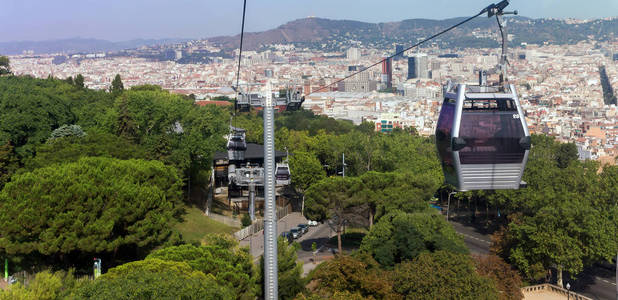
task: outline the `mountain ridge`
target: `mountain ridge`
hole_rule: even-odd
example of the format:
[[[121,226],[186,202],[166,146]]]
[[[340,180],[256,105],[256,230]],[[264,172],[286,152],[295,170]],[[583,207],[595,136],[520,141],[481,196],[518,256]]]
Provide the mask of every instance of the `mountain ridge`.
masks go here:
[[[325,50],[341,50],[359,42],[370,47],[384,47],[395,43],[408,44],[432,35],[465,19],[465,17],[450,18],[439,20],[420,18],[389,22],[374,23],[351,20],[336,20],[311,17],[291,21],[266,31],[245,33],[243,44],[249,50],[256,50],[270,44],[289,43]],[[535,19],[519,16],[506,18],[508,25],[508,32],[514,36],[513,42],[533,44],[554,43],[559,44],[574,43],[591,38],[598,40],[606,40],[618,37],[618,18],[590,20],[586,22],[580,21],[553,19]],[[447,47],[494,47],[497,43],[498,28],[495,19],[479,17],[469,22],[437,39],[438,46]],[[214,37],[206,39],[225,49],[234,49],[238,47],[239,35]],[[319,43],[338,43],[337,47],[325,47]]]

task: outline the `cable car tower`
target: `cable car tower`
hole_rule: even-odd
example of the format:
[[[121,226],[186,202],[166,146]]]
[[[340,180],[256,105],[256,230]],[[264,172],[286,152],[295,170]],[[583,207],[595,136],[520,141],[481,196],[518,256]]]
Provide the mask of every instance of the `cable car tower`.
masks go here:
[[[503,12],[504,8],[510,3],[505,0],[497,4],[490,5],[486,10],[489,17],[496,16],[502,37],[502,49],[500,61],[497,69],[500,73],[500,82],[496,85],[488,85],[485,71],[480,72],[478,85],[457,84],[453,85],[449,82],[444,90],[444,99],[436,129],[436,143],[446,182],[454,186],[457,191],[507,189],[517,189],[526,185],[521,179],[524,171],[531,145],[530,136],[523,112],[514,85],[509,84],[506,76],[507,66],[507,36],[501,16],[505,14],[517,14],[517,12]]]

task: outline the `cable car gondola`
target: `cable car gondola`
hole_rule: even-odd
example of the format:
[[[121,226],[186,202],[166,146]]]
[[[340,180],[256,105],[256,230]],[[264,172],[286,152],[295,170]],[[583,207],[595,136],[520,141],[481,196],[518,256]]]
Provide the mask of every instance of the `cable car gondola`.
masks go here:
[[[506,189],[517,189],[526,184],[521,180],[527,160],[530,147],[530,136],[519,100],[513,85],[507,85],[500,87],[458,84],[451,89],[446,91],[436,130],[436,143],[446,182],[452,185],[459,191]]]
[[[238,128],[230,126],[230,132],[228,136],[227,148],[228,152],[228,160],[244,160],[244,154],[247,148],[245,137],[246,129]]]
[[[276,177],[276,185],[289,185],[291,182],[291,176],[289,166],[287,162],[282,162],[284,163],[277,163],[276,166],[275,179]]]

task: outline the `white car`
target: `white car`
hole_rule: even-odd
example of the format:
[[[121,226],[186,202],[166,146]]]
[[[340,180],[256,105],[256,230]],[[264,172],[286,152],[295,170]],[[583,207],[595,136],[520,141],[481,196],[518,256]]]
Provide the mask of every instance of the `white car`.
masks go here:
[[[310,226],[317,226],[318,224],[318,222],[316,221],[310,220],[306,223]]]

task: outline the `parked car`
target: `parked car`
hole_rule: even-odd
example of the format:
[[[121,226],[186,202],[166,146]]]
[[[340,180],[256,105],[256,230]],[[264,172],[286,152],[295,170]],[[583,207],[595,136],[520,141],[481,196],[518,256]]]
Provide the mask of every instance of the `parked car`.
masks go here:
[[[303,234],[308,232],[309,226],[306,224],[298,224],[298,226],[297,227],[301,229]]]
[[[302,235],[302,230],[299,228],[297,227],[290,229],[290,233],[293,239],[296,239],[301,237]]]
[[[286,231],[281,233],[281,237],[283,237],[287,239],[289,243],[290,241],[290,244],[293,240],[292,234],[288,231]]]
[[[309,226],[318,226],[318,222],[313,220],[309,220],[308,223]]]

